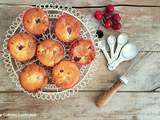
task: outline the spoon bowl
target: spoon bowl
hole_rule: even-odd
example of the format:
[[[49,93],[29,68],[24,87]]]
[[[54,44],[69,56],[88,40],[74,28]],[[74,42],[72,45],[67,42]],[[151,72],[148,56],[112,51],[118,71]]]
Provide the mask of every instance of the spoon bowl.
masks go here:
[[[129,43],[123,47],[121,53],[121,57],[122,57],[127,60],[133,59],[138,53],[138,49],[137,48],[134,44]]]
[[[128,38],[127,34],[123,33],[119,35],[117,39],[117,47],[115,51],[115,53],[113,59],[114,60],[118,59],[118,57],[123,46],[128,42]]]
[[[119,35],[117,41],[119,45],[123,45],[127,43],[128,42],[128,38],[127,34],[123,33]]]
[[[116,43],[116,38],[114,36],[110,35],[107,40],[108,44],[112,45]]]
[[[111,70],[114,70],[121,62],[130,60],[134,58],[134,56],[135,58],[138,53],[138,50],[136,46],[134,44],[130,43],[129,43],[125,45],[122,49],[119,57],[116,61],[111,64],[110,63],[109,70],[113,71]]]

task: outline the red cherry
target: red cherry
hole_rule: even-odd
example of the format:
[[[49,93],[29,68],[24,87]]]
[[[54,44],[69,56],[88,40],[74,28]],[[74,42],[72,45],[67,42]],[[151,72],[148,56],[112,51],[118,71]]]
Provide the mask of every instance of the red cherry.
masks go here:
[[[98,14],[97,16],[96,14],[96,19],[99,20],[100,20],[104,17],[103,16]]]
[[[104,27],[106,28],[110,28],[112,24],[110,20],[108,20],[104,22]]]
[[[99,20],[103,18],[103,12],[99,10],[98,9],[95,13],[95,17],[98,21]]]
[[[105,13],[105,17],[107,20],[112,18],[112,14]]]
[[[112,28],[115,30],[120,30],[121,28],[121,23],[116,23],[112,25]]]
[[[106,12],[110,13],[114,11],[114,6],[112,5],[107,5],[106,8]]]
[[[115,14],[114,13],[113,18],[115,21],[120,21],[121,20],[121,16],[119,14]]]

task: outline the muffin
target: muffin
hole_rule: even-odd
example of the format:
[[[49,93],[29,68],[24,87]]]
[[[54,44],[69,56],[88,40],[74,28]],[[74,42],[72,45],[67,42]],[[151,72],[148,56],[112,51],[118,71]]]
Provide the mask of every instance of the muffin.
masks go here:
[[[80,71],[76,64],[70,61],[66,60],[62,60],[61,62],[55,65],[52,71],[52,82],[58,87],[64,89],[72,88],[75,84],[79,82],[80,76]]]
[[[36,64],[31,64],[27,66],[22,70],[22,72],[20,74],[19,78],[21,86],[25,89],[23,90],[25,90],[29,92],[36,92],[40,90],[47,85],[48,81],[48,77],[46,72],[44,68]]]
[[[92,61],[95,57],[95,49],[93,45],[91,40],[87,39],[85,39],[81,38],[81,39],[73,43],[70,50],[69,54],[70,54],[72,60],[77,63],[83,65],[85,65],[91,63]]]
[[[47,13],[42,10],[43,9],[35,8],[31,8],[29,9],[24,13],[23,18],[23,24],[26,30],[31,33],[35,35],[43,34],[48,28],[49,26],[49,19]]]
[[[8,40],[8,50],[12,57],[19,61],[23,62],[29,60],[35,55],[36,49],[37,43],[36,45],[36,40],[30,35],[26,33],[18,33],[14,35]]]
[[[50,39],[48,39],[43,41],[38,45],[37,52],[37,57],[42,64],[48,66],[48,67],[52,67],[53,66],[57,63],[63,58],[64,52],[63,46],[59,43]]]
[[[76,39],[80,36],[80,22],[75,18],[71,16],[67,15],[62,15],[64,16],[59,17],[56,23],[55,28],[55,33],[59,40],[61,40],[63,42],[71,42]]]

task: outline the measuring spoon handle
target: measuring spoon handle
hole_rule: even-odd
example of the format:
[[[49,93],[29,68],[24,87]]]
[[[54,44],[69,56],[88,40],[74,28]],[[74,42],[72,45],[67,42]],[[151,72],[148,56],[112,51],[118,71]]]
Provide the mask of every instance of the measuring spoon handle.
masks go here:
[[[118,57],[120,53],[120,51],[123,46],[124,45],[118,45],[116,49],[115,53],[113,57],[113,60],[116,60]]]
[[[123,58],[119,57],[116,61],[110,64],[109,67],[108,67],[110,71],[111,71],[115,70],[118,65],[122,62],[125,61]]]
[[[110,63],[112,62],[110,57],[105,47],[101,47],[101,49],[106,58],[108,62],[108,64],[112,64]]]

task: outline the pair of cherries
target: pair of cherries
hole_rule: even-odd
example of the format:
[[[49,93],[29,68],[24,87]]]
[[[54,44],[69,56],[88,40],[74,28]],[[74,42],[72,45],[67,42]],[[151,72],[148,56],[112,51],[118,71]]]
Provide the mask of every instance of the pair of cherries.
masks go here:
[[[103,22],[103,26],[108,29],[108,28],[112,28],[114,30],[120,30],[121,28],[121,21],[120,23],[121,19],[121,16],[117,13],[115,11],[115,7],[113,5],[109,5],[107,6],[106,7],[106,8],[104,12],[103,12],[99,10],[98,9],[95,13],[95,18],[98,20],[102,20]]]

